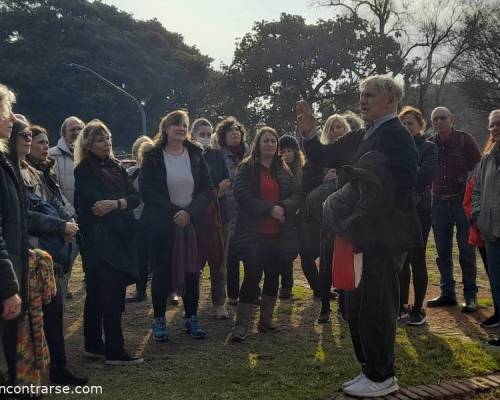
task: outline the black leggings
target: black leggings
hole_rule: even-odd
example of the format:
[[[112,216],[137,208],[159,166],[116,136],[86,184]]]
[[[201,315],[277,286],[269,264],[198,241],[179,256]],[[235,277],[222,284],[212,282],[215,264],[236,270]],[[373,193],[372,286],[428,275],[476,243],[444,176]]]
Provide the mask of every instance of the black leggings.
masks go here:
[[[240,261],[230,241],[229,245],[226,264],[227,272],[227,295],[229,298],[236,299],[239,297],[240,285]]]
[[[415,299],[414,304],[415,308],[418,309],[422,308],[427,289],[428,281],[428,277],[426,259],[426,247],[431,225],[431,215],[428,213],[418,213],[424,243],[424,247],[414,248],[410,249],[402,269],[399,275],[400,279],[400,304],[408,304],[409,298],[410,275],[413,273],[413,282]]]
[[[488,275],[488,264],[487,260],[486,247],[481,247],[479,246],[477,247],[484,265],[485,269]],[[494,305],[494,315],[498,317],[499,315],[499,311],[498,306],[494,300],[493,299]]]
[[[165,315],[168,297],[173,289],[171,285],[172,267],[173,239],[173,235],[167,233],[164,235],[156,234],[152,241],[153,259],[153,275],[151,283],[153,310],[154,309],[154,318],[164,317]],[[199,299],[199,280],[200,272],[188,273],[185,276],[185,284],[184,291],[182,295],[186,316],[188,318],[197,314]]]
[[[279,266],[283,264],[280,260],[279,235],[259,235],[256,254],[244,262],[244,277],[240,292],[239,298],[241,303],[253,303],[258,295],[259,284],[264,272],[264,276],[263,295],[273,297],[277,296],[279,284]]]
[[[284,263],[281,264],[280,272],[281,280],[281,288],[286,289],[292,290],[294,284],[293,275],[293,266],[294,268],[293,261],[292,262]]]
[[[51,367],[62,366],[66,364],[66,360],[64,336],[64,325],[63,321],[64,315],[64,302],[61,287],[61,279],[56,277],[57,289],[56,295],[52,298],[51,302],[43,306],[43,314],[44,330],[50,354],[51,363]]]
[[[332,285],[332,271],[333,251],[334,239],[335,237],[333,233],[329,232],[325,229],[321,229],[321,245],[320,260],[318,278],[318,288],[322,304],[322,308],[330,309],[330,302],[331,298],[330,293]]]

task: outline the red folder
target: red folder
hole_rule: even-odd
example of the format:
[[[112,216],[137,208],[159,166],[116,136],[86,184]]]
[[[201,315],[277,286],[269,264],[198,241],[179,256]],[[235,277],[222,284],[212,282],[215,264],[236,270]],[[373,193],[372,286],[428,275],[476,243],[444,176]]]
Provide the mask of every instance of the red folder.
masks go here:
[[[332,267],[332,275],[333,287],[344,290],[353,290],[358,287],[362,275],[363,259],[363,253],[355,253],[353,247],[352,243],[348,238],[340,236],[336,236],[334,244]]]

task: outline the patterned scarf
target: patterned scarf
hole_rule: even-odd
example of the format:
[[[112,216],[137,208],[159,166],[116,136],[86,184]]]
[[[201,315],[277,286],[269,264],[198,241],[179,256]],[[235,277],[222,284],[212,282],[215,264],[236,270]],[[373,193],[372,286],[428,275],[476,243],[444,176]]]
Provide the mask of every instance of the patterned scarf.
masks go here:
[[[29,270],[28,311],[22,318],[18,327],[17,349],[16,372],[16,384],[21,385],[40,385],[43,372],[48,368],[50,361],[49,353],[43,329],[43,314],[42,307],[50,302],[56,293],[56,283],[53,268],[53,262],[51,256],[43,250],[35,249],[35,256],[29,258]]]

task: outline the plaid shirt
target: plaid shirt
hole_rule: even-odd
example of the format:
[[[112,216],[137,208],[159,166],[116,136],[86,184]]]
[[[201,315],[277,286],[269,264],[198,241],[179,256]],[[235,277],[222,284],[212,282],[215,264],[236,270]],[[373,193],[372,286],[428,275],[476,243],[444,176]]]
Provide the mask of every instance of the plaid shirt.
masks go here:
[[[453,129],[449,140],[445,141],[437,134],[429,139],[436,144],[438,151],[438,168],[432,184],[432,192],[438,195],[462,195],[464,192],[468,173],[472,171],[481,158],[481,154],[473,137],[470,134]]]

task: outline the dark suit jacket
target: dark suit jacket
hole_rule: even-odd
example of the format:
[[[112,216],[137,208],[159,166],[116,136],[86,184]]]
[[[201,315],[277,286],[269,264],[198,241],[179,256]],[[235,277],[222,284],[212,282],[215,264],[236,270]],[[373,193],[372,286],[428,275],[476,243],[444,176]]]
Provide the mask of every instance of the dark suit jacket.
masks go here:
[[[368,139],[364,140],[365,130],[361,129],[349,132],[332,144],[322,145],[317,137],[304,141],[304,147],[307,159],[322,167],[333,168],[339,168],[345,165],[354,165],[362,155],[372,150],[379,151],[388,157],[394,184],[394,210],[388,222],[392,228],[393,235],[391,252],[398,253],[408,250],[409,248],[422,246],[422,238],[413,200],[413,194],[417,173],[417,150],[413,139],[410,134],[396,117],[384,123],[376,129]]]

